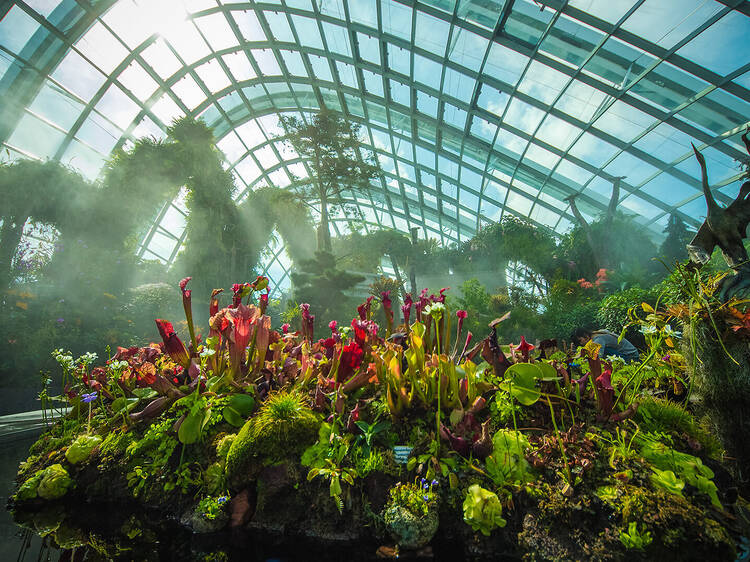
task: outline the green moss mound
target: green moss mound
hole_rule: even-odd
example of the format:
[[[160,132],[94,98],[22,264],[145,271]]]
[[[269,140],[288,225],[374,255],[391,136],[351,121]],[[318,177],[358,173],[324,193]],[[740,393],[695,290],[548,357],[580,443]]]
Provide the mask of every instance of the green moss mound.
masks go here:
[[[710,517],[707,512],[692,504],[683,497],[660,490],[653,492],[640,488],[631,488],[630,493],[624,497],[622,512],[625,527],[632,522],[644,525],[654,539],[648,548],[647,553],[649,559],[657,559],[662,556],[677,556],[681,560],[732,560],[735,556],[734,544],[724,527]]]
[[[298,455],[315,441],[320,423],[316,415],[307,404],[305,397],[299,393],[283,391],[271,394],[263,404],[258,414],[246,423],[232,442],[227,454],[226,471],[230,484],[238,486],[262,466],[263,461],[274,463]]]

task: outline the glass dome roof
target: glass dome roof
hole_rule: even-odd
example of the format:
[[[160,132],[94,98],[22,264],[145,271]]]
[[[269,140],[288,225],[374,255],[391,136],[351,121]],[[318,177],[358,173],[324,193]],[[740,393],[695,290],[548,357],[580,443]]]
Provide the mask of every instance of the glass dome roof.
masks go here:
[[[367,228],[420,229],[422,235],[447,243],[468,240],[483,223],[498,221],[506,213],[526,218],[555,232],[564,233],[575,221],[565,199],[573,194],[584,217],[593,218],[607,207],[613,178],[622,176],[620,209],[634,214],[643,226],[659,236],[673,210],[692,226],[700,224],[705,213],[698,166],[689,147],[692,140],[707,158],[712,189],[720,202],[728,203],[738,192],[744,149],[740,137],[750,119],[750,2],[734,0],[284,0],[260,2],[224,2],[217,0],[25,0],[0,5],[0,135],[5,159],[24,157],[60,160],[95,180],[112,150],[145,135],[161,136],[172,119],[186,115],[202,118],[213,128],[237,186],[238,202],[259,185],[289,186],[291,175],[305,177],[307,164],[284,144],[278,114],[308,115],[324,105],[361,124],[367,145],[376,153],[384,173],[367,194],[350,194],[351,202],[359,207]],[[172,262],[184,239],[185,207],[180,197],[153,211],[157,218],[140,245],[141,256]],[[289,261],[280,242],[270,242],[265,269],[276,286],[288,285]],[[339,215],[332,220],[336,233],[348,233],[350,217]]]

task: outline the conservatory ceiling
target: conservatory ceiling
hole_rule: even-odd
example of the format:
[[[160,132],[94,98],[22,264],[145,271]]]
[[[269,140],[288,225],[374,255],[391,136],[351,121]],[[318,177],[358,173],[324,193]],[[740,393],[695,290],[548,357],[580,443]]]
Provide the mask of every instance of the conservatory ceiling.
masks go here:
[[[5,160],[23,157],[57,159],[95,180],[112,150],[145,135],[163,137],[166,125],[185,114],[202,118],[213,128],[236,182],[238,201],[261,184],[288,186],[292,176],[305,177],[307,164],[283,145],[279,113],[308,114],[324,105],[361,124],[368,145],[376,153],[384,173],[368,193],[348,196],[360,210],[367,228],[420,229],[420,234],[447,243],[469,239],[483,223],[496,221],[505,214],[525,217],[560,234],[574,221],[566,198],[576,194],[580,211],[590,219],[607,207],[613,177],[623,176],[620,207],[657,235],[674,209],[693,226],[705,215],[698,167],[689,147],[692,140],[707,158],[711,185],[721,203],[736,196],[744,151],[740,137],[750,118],[750,2],[733,0],[289,0],[226,3],[220,0],[30,0],[0,3],[0,135]],[[184,235],[185,208],[180,198],[154,210],[154,225],[144,236],[140,251],[144,257],[173,261]],[[278,285],[284,285],[289,263],[279,243],[270,245],[266,270]],[[348,217],[338,215],[332,224],[339,234],[349,231]]]

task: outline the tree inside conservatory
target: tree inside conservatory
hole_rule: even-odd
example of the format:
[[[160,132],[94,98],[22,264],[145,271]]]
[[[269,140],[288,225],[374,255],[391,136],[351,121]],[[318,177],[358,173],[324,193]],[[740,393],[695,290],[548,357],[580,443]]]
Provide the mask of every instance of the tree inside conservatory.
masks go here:
[[[285,140],[308,165],[309,178],[296,178],[292,185],[302,200],[318,205],[321,216],[317,234],[318,250],[332,252],[330,225],[330,215],[332,211],[346,207],[343,196],[347,192],[369,190],[370,183],[380,175],[380,170],[372,153],[365,149],[360,138],[360,125],[348,122],[339,114],[324,108],[320,112],[311,116],[309,122],[294,116],[280,116],[280,121],[286,132]]]

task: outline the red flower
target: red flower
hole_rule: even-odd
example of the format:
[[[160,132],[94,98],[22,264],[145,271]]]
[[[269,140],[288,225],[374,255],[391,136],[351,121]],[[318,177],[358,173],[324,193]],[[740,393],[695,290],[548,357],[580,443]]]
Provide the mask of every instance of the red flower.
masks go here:
[[[164,350],[174,362],[183,367],[188,368],[190,364],[190,356],[184,344],[179,338],[174,330],[173,326],[170,322],[160,319],[155,320],[161,337],[162,337]]]
[[[390,290],[388,291],[381,292],[381,301],[383,305],[387,323],[387,331],[389,335],[392,330],[393,324],[393,319],[392,302],[390,298]]]
[[[232,308],[236,308],[240,304],[243,297],[246,296],[249,291],[250,284],[247,283],[241,284],[236,283],[232,285],[233,299]]]
[[[530,344],[526,341],[524,336],[522,334],[521,341],[516,349],[521,351],[524,361],[527,362],[529,361],[529,352],[534,349],[536,349],[534,345]]]
[[[269,297],[268,293],[262,293],[259,298],[260,308],[261,314],[265,314],[269,301]]]
[[[192,277],[186,277],[179,282],[179,286],[182,292],[183,302],[183,306],[186,317],[187,323],[192,345],[193,351],[197,350],[197,345],[192,314],[191,299],[191,295],[192,291],[185,288]]]
[[[350,378],[352,374],[358,370],[362,363],[364,351],[355,341],[342,348],[339,365],[336,377],[336,382],[340,384]]]
[[[410,293],[406,293],[404,297],[404,303],[401,307],[402,312],[404,317],[404,323],[408,329],[409,323],[411,310],[413,303],[412,297]]]
[[[307,303],[302,303],[300,307],[302,319],[302,330],[303,336],[312,342],[313,338],[314,328],[314,322],[315,316],[310,314],[310,305]]]
[[[595,383],[597,391],[598,400],[599,414],[602,419],[608,419],[612,412],[614,405],[614,389],[611,383],[612,368],[605,363],[605,368],[599,377],[595,378]]]
[[[332,320],[328,325],[332,332],[333,333],[335,333],[337,330],[337,322],[336,320]]]
[[[230,353],[230,361],[236,375],[240,372],[245,352],[252,336],[252,329],[257,319],[260,315],[258,309],[253,306],[249,307],[241,304],[238,307],[228,310],[226,315],[233,324],[234,329],[231,334],[229,347]]]
[[[217,297],[219,294],[223,292],[223,289],[214,289],[212,292],[210,301],[209,312],[209,316],[215,315],[219,310],[219,301]]]

